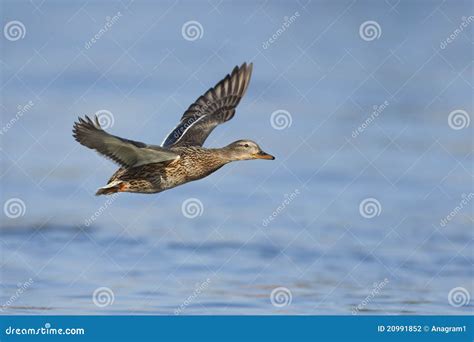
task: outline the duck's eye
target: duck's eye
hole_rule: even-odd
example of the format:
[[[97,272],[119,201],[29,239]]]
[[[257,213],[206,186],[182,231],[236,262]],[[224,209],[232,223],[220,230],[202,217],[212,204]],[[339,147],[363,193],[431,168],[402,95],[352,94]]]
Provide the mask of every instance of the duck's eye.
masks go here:
[[[244,147],[248,148],[250,146],[248,144],[244,144]]]

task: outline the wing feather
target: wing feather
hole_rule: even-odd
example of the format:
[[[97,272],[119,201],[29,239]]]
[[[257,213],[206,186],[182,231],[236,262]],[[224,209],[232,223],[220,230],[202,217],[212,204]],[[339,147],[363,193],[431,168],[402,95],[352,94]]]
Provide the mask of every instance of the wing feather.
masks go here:
[[[236,108],[248,88],[251,76],[253,64],[248,65],[244,62],[240,67],[236,66],[232,72],[196,100],[186,111],[183,115],[180,122],[166,138],[161,146],[167,148],[181,146],[202,146],[205,140],[216,126],[229,120],[234,116]]]
[[[178,154],[158,146],[148,145],[144,143],[126,139],[115,136],[108,133],[101,128],[97,115],[94,121],[85,115],[85,119],[81,118],[74,124],[73,131],[74,138],[81,144],[87,147],[95,150],[104,156],[109,158],[123,167],[129,168],[151,163],[155,163],[169,161],[179,158]]]

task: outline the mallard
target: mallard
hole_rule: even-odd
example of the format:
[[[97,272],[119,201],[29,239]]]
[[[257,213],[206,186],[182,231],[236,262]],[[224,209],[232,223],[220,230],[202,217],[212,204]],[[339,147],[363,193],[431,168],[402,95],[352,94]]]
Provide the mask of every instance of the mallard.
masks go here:
[[[251,140],[238,140],[222,148],[203,148],[203,143],[216,126],[233,118],[237,106],[247,90],[251,77],[253,65],[244,63],[240,67],[236,66],[232,72],[196,100],[184,113],[179,123],[167,136],[161,146],[147,144],[111,135],[102,129],[98,117],[92,119],[87,116],[78,119],[73,125],[73,136],[81,144],[94,150],[117,163],[120,167],[112,176],[106,185],[98,189],[95,195],[107,195],[119,192],[144,193],[157,193],[180,185],[185,183],[206,177],[228,163],[240,160],[263,159],[274,160],[273,156],[263,151],[258,144]]]

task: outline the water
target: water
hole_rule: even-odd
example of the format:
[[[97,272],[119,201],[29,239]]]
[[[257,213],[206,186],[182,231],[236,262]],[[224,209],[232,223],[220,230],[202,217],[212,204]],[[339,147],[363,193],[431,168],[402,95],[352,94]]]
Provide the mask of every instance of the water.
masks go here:
[[[1,186],[2,205],[12,198],[20,199],[20,217],[2,212],[0,303],[7,314],[472,314],[472,303],[465,303],[466,294],[474,295],[473,275],[472,220],[473,125],[455,131],[448,124],[448,114],[457,109],[465,110],[472,119],[472,25],[442,50],[439,44],[459,26],[471,7],[469,2],[444,3],[404,1],[392,8],[388,3],[341,2],[214,4],[165,3],[63,4],[47,1],[36,8],[29,2],[2,2],[2,22],[19,19],[26,28],[25,38],[15,41],[1,40],[2,82],[2,113]],[[241,138],[251,138],[278,158],[274,161],[252,161],[229,164],[209,177],[157,195],[121,194],[115,198],[92,196],[114,171],[116,166],[76,143],[70,135],[75,117],[105,109],[113,113],[113,134],[159,144],[188,105],[236,64],[252,59],[255,65],[251,85],[233,120],[214,131],[205,145],[222,146]],[[181,37],[182,24],[192,19],[202,23],[203,38],[191,42]],[[382,35],[371,42],[359,37],[359,26],[366,20],[378,21]],[[271,113],[281,108],[291,113],[291,126],[278,130],[270,124]],[[104,25],[106,16],[113,17],[119,10],[122,16],[89,49],[84,46]],[[296,10],[300,15],[266,50],[262,46]],[[373,218],[361,216],[360,203],[373,197],[376,211]],[[189,199],[197,199],[197,217],[184,216],[182,205]],[[16,119],[17,107],[31,102],[33,106]],[[386,103],[383,110],[374,116],[372,106]],[[372,119],[360,133],[353,133],[372,115]],[[457,211],[445,225],[443,221],[452,211]]]

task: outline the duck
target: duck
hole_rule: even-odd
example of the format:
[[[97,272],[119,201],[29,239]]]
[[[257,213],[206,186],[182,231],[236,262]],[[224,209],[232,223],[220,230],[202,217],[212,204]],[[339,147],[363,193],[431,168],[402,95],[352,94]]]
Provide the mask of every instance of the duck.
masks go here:
[[[91,118],[86,115],[73,123],[73,138],[82,145],[117,163],[119,167],[106,184],[97,190],[96,195],[108,195],[124,192],[146,194],[158,193],[189,182],[201,179],[208,176],[227,164],[235,161],[260,159],[275,160],[274,156],[264,152],[256,142],[248,139],[237,140],[222,148],[205,148],[203,144],[212,131],[219,125],[232,119],[240,102],[247,90],[252,75],[253,63],[245,63],[235,68],[213,87],[208,90],[187,108],[177,126],[168,134],[161,145],[153,145],[123,138],[107,133],[101,126],[98,115]]]

